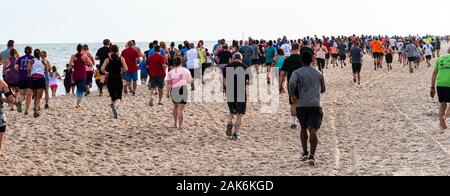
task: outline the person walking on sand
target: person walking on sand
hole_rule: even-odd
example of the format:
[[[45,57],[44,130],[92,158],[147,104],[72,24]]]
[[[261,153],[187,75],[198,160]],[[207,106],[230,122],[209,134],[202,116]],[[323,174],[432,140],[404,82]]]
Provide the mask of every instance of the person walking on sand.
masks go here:
[[[449,108],[448,105],[450,102],[450,47],[447,52],[449,53],[440,57],[436,61],[435,68],[432,77],[431,90],[430,94],[433,99],[437,93],[440,104],[439,118],[441,130],[446,130],[447,128],[446,120],[450,113],[448,111]]]
[[[195,45],[194,43],[190,43],[189,46],[190,49],[187,51],[184,57],[186,64],[186,65],[190,72],[192,77],[196,80],[201,78],[201,67],[199,66],[200,58],[198,51],[195,49]],[[195,90],[195,86],[194,83],[191,83],[191,90],[193,91]]]
[[[362,50],[359,46],[358,44],[355,44],[351,50],[349,55],[352,63],[353,78],[353,82],[356,83],[361,84],[361,78],[360,74],[362,66],[363,51]]]
[[[128,70],[124,75],[124,78],[127,84],[126,85],[125,93],[126,94],[127,94],[129,90],[132,95],[135,96],[136,94],[137,85],[138,77],[138,65],[141,56],[139,51],[134,48],[134,45],[132,41],[127,42],[127,47],[124,51],[123,49],[121,56],[125,59]]]
[[[301,125],[301,141],[303,149],[303,153],[301,156],[301,161],[308,161],[311,166],[315,166],[315,157],[318,141],[317,133],[321,126],[323,114],[320,101],[321,93],[325,93],[326,89],[323,75],[316,69],[311,67],[311,64],[313,60],[313,54],[307,51],[301,54],[303,67],[295,71],[292,76],[289,83],[290,95],[293,103],[297,105],[297,116]],[[308,151],[308,136],[310,141],[310,151]],[[298,90],[298,94],[294,93]]]
[[[183,129],[184,116],[184,112],[186,107],[189,95],[188,85],[194,81],[190,73],[190,72],[187,68],[181,67],[182,62],[181,57],[176,57],[174,60],[174,68],[168,73],[167,82],[168,87],[167,90],[167,97],[172,99],[174,105],[172,114],[174,119],[174,123],[173,128],[181,130]]]
[[[32,47],[28,46],[26,47],[25,48],[25,55],[19,58],[16,63],[15,68],[18,72],[18,82],[20,91],[20,95],[18,99],[17,108],[18,112],[21,113],[22,111],[22,101],[26,101],[24,115],[28,115],[28,110],[31,104],[32,96],[32,91],[30,87],[30,80],[28,72],[28,66],[29,62],[33,60],[34,57],[31,55],[32,51]]]
[[[427,43],[423,45],[422,49],[426,59],[427,67],[431,67],[431,60],[433,56],[433,52],[434,48],[431,44],[427,42]]]
[[[30,87],[33,92],[34,102],[34,118],[37,118],[41,115],[39,114],[40,108],[40,103],[43,96],[43,93],[46,87],[45,74],[46,72],[47,74],[47,66],[48,66],[45,61],[42,61],[41,56],[41,50],[35,48],[34,53],[34,59],[28,63],[28,68],[30,80]]]
[[[94,67],[86,66],[87,79],[87,83],[85,93],[86,96],[90,95],[90,90],[92,87],[93,83],[94,71]],[[95,63],[95,59],[91,53],[89,51],[89,46],[86,44],[84,44],[83,47],[83,54],[87,56],[91,61],[91,62]]]
[[[110,105],[112,112],[113,118],[116,119],[118,118],[118,107],[122,99],[123,87],[122,73],[127,72],[128,68],[125,59],[119,55],[119,48],[116,44],[111,47],[111,52],[108,59],[106,59],[101,67],[101,71],[108,76],[108,89],[111,99],[111,105]]]
[[[150,95],[149,107],[153,107],[153,103],[154,99],[153,96],[156,95],[157,91],[158,91],[159,100],[158,105],[163,105],[162,102],[165,77],[166,77],[166,71],[167,67],[166,62],[166,57],[161,54],[159,45],[155,45],[157,46],[154,46],[155,52],[154,54],[150,56],[147,60],[147,64],[149,72],[150,81],[149,85]]]
[[[51,72],[49,74],[49,79],[50,77],[49,84],[50,88],[52,92],[52,97],[56,97],[56,93],[58,88],[58,80],[60,80],[62,79],[60,75],[57,71],[57,70],[56,66],[52,66]]]
[[[267,83],[270,84],[271,84],[272,78],[272,74],[275,63],[274,59],[276,55],[277,51],[277,49],[273,46],[273,42],[271,41],[268,42],[268,46],[265,50],[266,63],[267,71]]]
[[[301,61],[300,50],[300,46],[297,42],[292,45],[291,56],[289,57],[285,60],[281,69],[280,78],[280,86],[287,81],[287,86],[289,86],[289,82],[291,78],[293,73],[298,69],[302,67]],[[292,94],[289,91],[290,89],[288,88],[291,118],[291,129],[296,129],[297,127],[297,120],[296,105],[292,103],[290,95]],[[293,93],[298,95],[297,91]]]
[[[226,131],[226,135],[232,139],[235,143],[239,138],[240,128],[242,127],[245,114],[246,114],[247,98],[247,94],[246,87],[251,81],[253,77],[252,73],[248,66],[242,62],[242,54],[236,52],[233,56],[232,63],[225,66],[223,73],[224,83],[226,90],[227,103],[229,110],[229,114],[228,123]],[[236,116],[236,120],[233,126],[233,121]],[[232,83],[235,86],[231,86]],[[233,132],[233,127],[235,128]]]
[[[14,40],[9,40],[7,43],[7,48],[3,51],[0,52],[0,64],[1,64],[5,65],[7,60],[9,60],[11,56],[11,50],[14,49],[14,44],[15,44]]]
[[[5,134],[7,126],[7,124],[3,110],[3,103],[6,102],[9,104],[11,104],[15,103],[15,96],[11,91],[9,87],[4,80],[0,80],[0,125],[0,154],[1,154],[3,147],[3,142],[5,138]],[[2,94],[4,94],[5,98],[4,100]]]
[[[82,98],[84,94],[86,86],[87,80],[86,65],[91,66],[93,66],[93,62],[91,62],[90,58],[82,53],[84,48],[80,43],[77,47],[77,53],[71,56],[69,64],[74,71],[73,72],[72,77],[75,84],[77,88],[76,94],[77,98],[76,108],[80,108],[81,106]]]

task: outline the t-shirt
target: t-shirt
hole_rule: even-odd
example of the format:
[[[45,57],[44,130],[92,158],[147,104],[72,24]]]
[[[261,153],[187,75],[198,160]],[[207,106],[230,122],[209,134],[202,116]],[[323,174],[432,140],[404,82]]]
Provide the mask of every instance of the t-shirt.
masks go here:
[[[258,60],[258,50],[259,50],[257,45],[251,45],[251,47],[253,51],[252,55],[252,59],[256,60],[257,58]]]
[[[189,49],[187,48],[183,48],[180,50],[180,54],[182,58],[182,66],[185,67],[186,67],[186,62],[184,62],[184,57],[186,53]]]
[[[354,47],[350,50],[350,54],[352,59],[352,63],[362,63],[361,59],[362,57],[361,58],[362,49],[358,47]]]
[[[199,66],[199,62],[198,53],[196,49],[191,49],[186,52],[187,60],[186,65],[188,69],[197,69]]]
[[[397,51],[402,52],[402,49],[404,45],[403,42],[398,42],[397,45]]]
[[[283,66],[285,59],[285,57],[281,55],[279,56],[278,57],[278,58],[275,64],[276,69],[277,68],[281,68]]]
[[[323,46],[319,46],[317,47],[316,48],[316,58],[321,59],[325,59],[326,57],[327,51],[325,47]]]
[[[166,62],[166,58],[163,55],[156,53],[152,55],[147,59],[147,62],[149,70],[149,76],[152,77],[164,77],[166,76],[166,72],[164,68],[163,70],[163,66]]]
[[[109,58],[110,48],[105,46],[99,49],[98,50],[96,54],[96,56],[98,56],[100,60],[100,65],[102,66],[105,61],[105,60]]]
[[[397,42],[397,40],[395,39],[390,39],[389,42],[391,47],[395,47]]]
[[[286,43],[281,46],[281,47],[284,51],[286,57],[289,57],[291,54],[292,46],[290,44]]]
[[[18,80],[21,81],[26,80],[28,76],[28,66],[29,62],[33,60],[34,58],[34,57],[30,55],[27,55],[20,57],[17,61],[19,75]]]
[[[406,47],[406,49],[407,57],[411,57],[409,58],[415,57],[417,49],[417,47],[413,44],[408,44]]]
[[[450,87],[450,54],[446,54],[437,59],[436,62],[435,68],[438,70],[438,73],[436,81],[436,86],[439,87]]]
[[[375,53],[382,53],[383,51],[382,47],[382,43],[380,41],[376,40],[374,41],[372,41],[370,45],[371,45],[372,51]]]
[[[187,85],[189,83],[193,80],[190,72],[188,69],[181,67],[177,68],[172,69],[169,73],[168,73],[166,81],[171,81],[172,87],[175,88]]]
[[[148,51],[147,56],[148,57],[149,57],[154,54],[155,54],[155,50],[153,47],[152,49]],[[161,48],[160,47],[160,51],[161,55],[165,56],[166,54],[166,53],[165,49]]]
[[[246,81],[250,78],[248,74],[251,74],[251,71],[247,72],[248,66],[242,63],[238,62],[233,62],[233,63],[226,65],[224,70],[223,73],[224,80],[228,81],[227,82],[226,90],[227,98],[227,102],[237,102],[241,103],[246,102],[247,97],[246,86]],[[227,85],[230,84],[229,79],[231,78],[227,78],[227,70],[231,70],[230,69],[238,73],[234,75],[234,87],[232,86]],[[237,68],[242,68],[244,72],[240,72]],[[245,74],[245,76],[238,76],[239,73]],[[245,80],[239,80],[238,82],[238,78],[245,78]]]
[[[243,56],[243,62],[244,60],[245,64],[249,64],[249,61],[250,63],[252,58],[253,52],[253,48],[249,46],[242,46],[239,51]]]
[[[289,94],[291,97],[296,96],[298,99],[297,103],[297,107],[321,107],[320,98],[320,94],[325,92],[326,88],[323,76],[318,70],[309,66],[304,66],[294,72],[290,80],[289,85]],[[295,93],[298,92],[298,94]]]
[[[220,64],[228,64],[231,58],[232,58],[232,54],[231,52],[227,50],[222,50],[224,51],[219,52],[217,56],[218,56],[220,60],[219,63]]]
[[[128,72],[135,73],[138,71],[138,67],[137,64],[136,59],[140,57],[140,55],[138,51],[132,48],[128,48],[124,50],[123,50],[121,55],[125,60],[126,63],[128,67]]]
[[[346,53],[346,48],[347,48],[346,44],[342,43],[341,43],[338,45],[339,55],[345,55]]]
[[[272,63],[274,59],[276,52],[276,51],[275,47],[271,46],[272,47],[268,47],[265,51],[266,61],[266,63]]]
[[[423,47],[424,52],[426,56],[428,56],[433,55],[433,51],[432,53],[433,48],[431,44],[425,44]]]
[[[293,73],[293,72],[302,67],[301,62],[301,55],[297,54],[292,54],[291,56],[284,60],[283,67],[282,65],[281,70],[286,72],[288,79],[287,81],[289,82],[290,79]]]

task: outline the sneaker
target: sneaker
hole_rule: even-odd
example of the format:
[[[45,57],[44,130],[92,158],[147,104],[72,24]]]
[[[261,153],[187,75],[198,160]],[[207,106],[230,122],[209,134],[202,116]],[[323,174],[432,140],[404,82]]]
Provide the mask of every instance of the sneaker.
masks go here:
[[[149,105],[151,107],[153,107],[154,103],[153,105],[153,98],[150,98]]]
[[[22,113],[22,103],[20,102],[16,102],[17,111],[20,113]]]
[[[133,95],[131,96],[136,96],[136,93],[134,92],[130,93]]]
[[[231,140],[234,142],[237,142],[235,141],[239,140],[239,136],[238,133],[234,133],[232,136]]]
[[[14,111],[14,108],[12,107],[11,106],[10,111]]]
[[[182,126],[178,126],[177,130],[178,129],[180,131],[184,130],[184,127]]]
[[[161,103],[158,103],[159,106],[163,106],[163,103],[159,102]]]
[[[297,125],[296,124],[292,124],[294,125],[291,125],[291,129],[297,129]]]
[[[40,116],[37,110],[35,109],[34,108],[34,113],[33,117],[36,118],[38,118]]]
[[[100,92],[99,97],[102,97],[103,93],[101,93]]]
[[[47,104],[45,104],[45,109],[49,109],[49,105]]]
[[[232,125],[232,123],[228,123],[226,131],[226,136],[228,136],[228,137],[232,136],[233,123]]]
[[[178,128],[178,125],[175,123],[170,127],[176,129]]]
[[[316,166],[315,159],[314,155],[310,155],[308,159],[309,165],[312,166]]]
[[[112,114],[114,119],[117,119],[118,117],[117,111],[116,107],[112,104],[110,106],[112,110]]]
[[[24,116],[25,114],[25,116],[29,114],[28,111],[25,111]]]
[[[308,160],[309,156],[309,153],[302,153],[301,158],[300,156],[300,161],[304,162]]]

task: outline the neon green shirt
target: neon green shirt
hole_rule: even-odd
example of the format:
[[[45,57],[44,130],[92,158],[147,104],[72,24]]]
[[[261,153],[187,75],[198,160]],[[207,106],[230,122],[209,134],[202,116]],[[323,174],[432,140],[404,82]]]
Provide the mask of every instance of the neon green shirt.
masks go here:
[[[440,57],[436,62],[436,68],[438,71],[438,73],[436,81],[436,86],[439,87],[450,87],[450,54],[446,54],[446,55]]]

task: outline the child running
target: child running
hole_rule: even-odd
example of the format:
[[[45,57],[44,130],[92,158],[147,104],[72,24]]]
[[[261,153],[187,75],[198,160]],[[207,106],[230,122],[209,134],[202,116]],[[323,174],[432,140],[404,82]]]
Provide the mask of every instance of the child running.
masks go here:
[[[56,66],[52,66],[51,72],[49,74],[49,86],[52,92],[52,97],[56,97],[56,93],[58,88],[58,80],[62,79],[61,78],[60,74],[57,71],[57,70]]]

